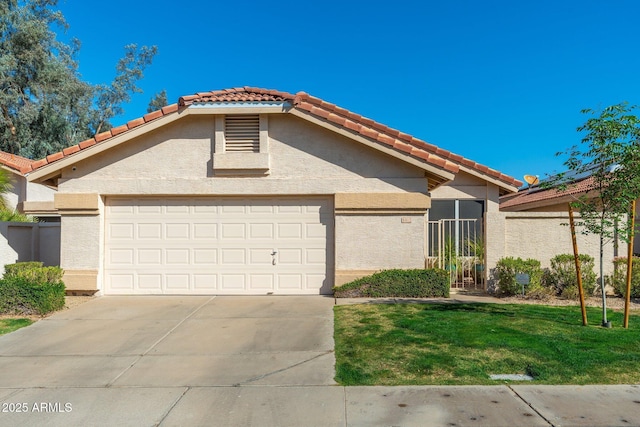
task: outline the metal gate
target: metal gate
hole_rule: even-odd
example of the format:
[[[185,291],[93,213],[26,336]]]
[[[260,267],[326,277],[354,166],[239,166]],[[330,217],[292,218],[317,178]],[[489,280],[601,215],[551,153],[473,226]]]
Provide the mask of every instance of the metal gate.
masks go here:
[[[452,289],[485,289],[485,271],[484,244],[482,228],[482,221],[477,219],[444,219],[436,221],[427,221],[427,252],[426,261],[427,267],[446,269],[449,273],[450,284]]]

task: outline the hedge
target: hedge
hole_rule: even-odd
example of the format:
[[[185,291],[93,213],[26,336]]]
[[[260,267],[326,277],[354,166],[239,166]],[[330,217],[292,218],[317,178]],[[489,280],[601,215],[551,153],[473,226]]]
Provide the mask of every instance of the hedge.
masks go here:
[[[12,264],[5,266],[5,274],[0,283],[0,313],[7,314],[34,315],[44,315],[62,309],[65,303],[65,286],[61,279],[64,271],[59,267],[43,267],[42,263],[34,262]]]
[[[417,298],[442,297],[449,297],[449,275],[445,270],[437,269],[416,269],[406,270],[394,269],[379,272],[333,288],[334,294],[337,298],[352,297],[394,297]]]

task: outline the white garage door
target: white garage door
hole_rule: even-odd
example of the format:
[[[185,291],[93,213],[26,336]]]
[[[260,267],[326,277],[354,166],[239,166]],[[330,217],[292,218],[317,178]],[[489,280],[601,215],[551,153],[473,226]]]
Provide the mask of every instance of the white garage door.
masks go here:
[[[333,211],[331,198],[176,198],[163,199],[141,198],[108,198],[106,205],[105,244],[105,294],[315,294],[331,292],[333,273]]]

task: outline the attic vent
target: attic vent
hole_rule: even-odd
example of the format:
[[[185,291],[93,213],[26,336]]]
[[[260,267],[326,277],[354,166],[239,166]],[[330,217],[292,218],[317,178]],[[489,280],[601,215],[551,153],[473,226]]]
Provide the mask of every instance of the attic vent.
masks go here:
[[[225,152],[251,152],[258,153],[260,150],[260,122],[259,115],[227,115],[225,118]]]

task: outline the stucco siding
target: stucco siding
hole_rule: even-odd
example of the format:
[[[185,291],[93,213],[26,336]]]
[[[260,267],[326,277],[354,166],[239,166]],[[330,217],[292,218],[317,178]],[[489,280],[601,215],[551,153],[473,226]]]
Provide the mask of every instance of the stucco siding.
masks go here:
[[[212,155],[214,147],[213,117],[188,117],[65,169],[60,184],[60,192],[97,192],[101,194],[186,194],[202,195],[259,194],[333,194],[337,192],[426,192],[427,182],[422,170],[385,155],[297,118],[283,115],[272,115],[269,119],[269,152],[271,164],[269,175],[258,177],[232,176],[214,177]]]
[[[424,241],[421,237],[424,233],[424,215],[408,214],[400,215],[338,215],[335,222],[336,232],[336,270],[378,270],[394,268],[423,268],[425,260],[424,255]]]
[[[431,194],[433,200],[452,199],[474,199],[485,200],[485,210],[489,212],[497,212],[499,209],[499,190],[498,186],[464,172],[460,172],[453,180],[433,190]]]
[[[500,212],[486,214],[487,230],[487,243],[486,256],[489,269],[493,270],[498,260],[503,257],[509,257],[532,258],[540,261],[542,268],[550,268],[550,259],[559,254],[573,253],[570,227],[566,225],[569,221],[567,213],[521,212]],[[599,275],[599,235],[583,235],[578,228],[577,239],[579,253],[593,256],[595,263],[594,271]],[[613,265],[611,261],[615,255],[615,249],[613,243],[608,243],[604,249],[604,274],[611,274],[613,270]],[[626,250],[626,244],[619,243],[618,254],[624,254]]]

